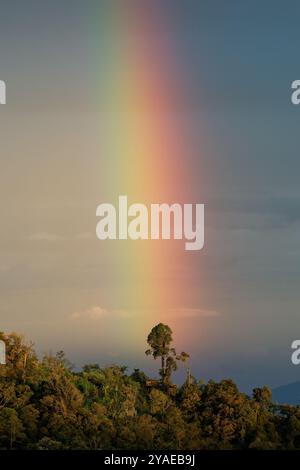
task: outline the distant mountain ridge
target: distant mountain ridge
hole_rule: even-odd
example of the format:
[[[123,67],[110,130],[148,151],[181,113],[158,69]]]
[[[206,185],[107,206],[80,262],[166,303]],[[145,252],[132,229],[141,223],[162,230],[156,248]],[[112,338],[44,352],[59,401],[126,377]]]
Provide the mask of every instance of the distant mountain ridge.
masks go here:
[[[296,382],[277,387],[272,390],[272,395],[273,401],[282,404],[300,405],[300,382]]]

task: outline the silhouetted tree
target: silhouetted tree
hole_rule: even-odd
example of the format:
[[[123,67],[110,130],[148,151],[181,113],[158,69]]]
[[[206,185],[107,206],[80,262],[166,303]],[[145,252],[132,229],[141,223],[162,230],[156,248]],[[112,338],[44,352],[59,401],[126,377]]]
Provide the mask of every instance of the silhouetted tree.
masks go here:
[[[172,372],[176,371],[178,367],[177,363],[180,361],[185,362],[189,357],[188,353],[183,352],[179,355],[177,354],[175,349],[171,346],[172,340],[172,332],[171,328],[167,325],[160,323],[152,328],[152,329],[148,336],[147,341],[151,349],[146,350],[145,353],[147,355],[152,355],[154,359],[161,358],[161,367],[159,372],[163,386],[170,384]]]

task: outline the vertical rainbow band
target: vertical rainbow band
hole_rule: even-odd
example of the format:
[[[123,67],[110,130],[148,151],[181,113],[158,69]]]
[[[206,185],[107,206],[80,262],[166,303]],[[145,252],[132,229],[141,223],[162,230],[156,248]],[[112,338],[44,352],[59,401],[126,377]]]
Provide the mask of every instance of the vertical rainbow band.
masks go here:
[[[103,109],[101,126],[103,139],[101,143],[105,164],[102,177],[106,182],[105,190],[109,201],[116,204],[120,194],[128,195],[128,203],[141,202],[146,204],[166,202],[170,204],[178,201],[178,194],[182,194],[182,187],[188,184],[188,173],[185,167],[184,155],[186,144],[184,140],[184,129],[179,125],[181,92],[176,81],[182,72],[165,34],[164,26],[165,18],[162,3],[158,9],[157,2],[145,2],[130,1],[118,3],[111,7],[110,25],[108,29],[106,47],[101,46],[105,56],[103,60],[106,85],[101,97]],[[184,249],[183,244],[179,249],[178,242],[154,241],[125,242],[119,241],[114,248],[114,261],[110,267],[110,274],[115,283],[112,303],[118,307],[141,312],[134,317],[137,330],[157,320],[153,316],[153,312],[181,305],[181,290],[172,278],[172,267],[179,263],[179,257]]]

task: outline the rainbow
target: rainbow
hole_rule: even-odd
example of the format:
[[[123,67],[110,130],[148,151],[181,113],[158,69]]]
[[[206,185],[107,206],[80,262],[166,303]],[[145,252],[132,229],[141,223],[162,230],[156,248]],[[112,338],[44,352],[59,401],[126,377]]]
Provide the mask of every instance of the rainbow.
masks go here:
[[[152,2],[111,2],[108,22],[107,17],[101,26],[105,29],[105,44],[101,46],[101,88],[99,92],[101,107],[101,148],[103,164],[101,181],[105,202],[116,203],[119,195],[128,195],[130,203],[139,202],[147,204],[180,202],[180,198],[188,197],[189,173],[184,157],[189,146],[181,120],[181,106],[185,97],[180,82],[183,68],[176,57],[176,49],[165,33],[167,16],[162,3]],[[110,298],[110,307],[133,312],[134,331],[139,332],[147,330],[160,320],[160,313],[167,309],[182,307],[184,300],[178,270],[181,262],[182,250],[177,241],[144,241],[132,242],[128,240],[111,245],[109,241],[100,248],[110,253],[107,274],[112,283]]]

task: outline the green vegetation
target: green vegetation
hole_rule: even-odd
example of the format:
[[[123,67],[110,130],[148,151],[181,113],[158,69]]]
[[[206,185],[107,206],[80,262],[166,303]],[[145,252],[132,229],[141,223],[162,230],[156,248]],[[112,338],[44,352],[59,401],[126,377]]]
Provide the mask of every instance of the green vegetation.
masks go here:
[[[179,449],[291,449],[300,448],[300,407],[276,405],[272,403],[270,390],[266,387],[254,389],[252,397],[240,392],[232,380],[227,379],[217,383],[211,380],[206,384],[197,381],[188,371],[185,383],[179,387],[172,383],[172,372],[176,370],[178,361],[186,361],[189,356],[185,352],[178,355],[172,346],[172,330],[166,325],[160,324],[153,328],[148,337],[149,350],[145,353],[161,360],[160,380],[153,380],[137,369],[130,375],[126,372],[126,368],[115,365],[103,369],[96,364],[87,365],[79,372],[74,372],[63,352],[38,360],[31,344],[27,344],[22,337],[16,334],[5,335],[1,333],[0,338],[6,342],[7,364],[0,366],[0,449],[35,449],[46,450],[69,449]]]

